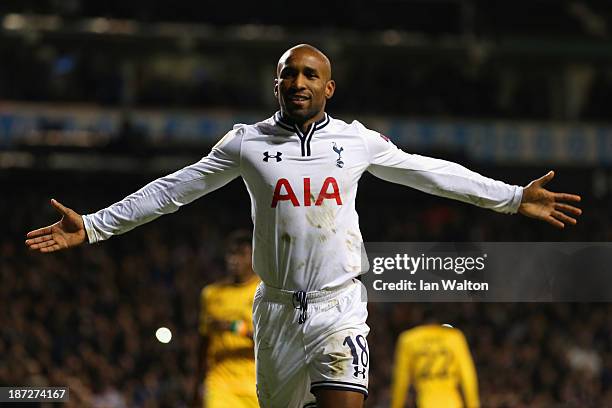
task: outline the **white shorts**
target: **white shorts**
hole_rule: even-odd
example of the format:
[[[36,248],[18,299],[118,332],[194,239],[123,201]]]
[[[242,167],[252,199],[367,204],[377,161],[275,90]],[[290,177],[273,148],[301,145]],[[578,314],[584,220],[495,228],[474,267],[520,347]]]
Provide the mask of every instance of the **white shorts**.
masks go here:
[[[339,288],[306,293],[306,315],[304,315],[304,294],[272,288],[261,283],[256,291],[253,308],[254,331],[258,399],[262,408],[299,408],[316,406],[313,391],[320,389],[344,390],[363,393],[367,398],[369,354],[366,338],[370,328],[366,325],[367,311],[367,300],[365,288],[360,281],[354,279]]]

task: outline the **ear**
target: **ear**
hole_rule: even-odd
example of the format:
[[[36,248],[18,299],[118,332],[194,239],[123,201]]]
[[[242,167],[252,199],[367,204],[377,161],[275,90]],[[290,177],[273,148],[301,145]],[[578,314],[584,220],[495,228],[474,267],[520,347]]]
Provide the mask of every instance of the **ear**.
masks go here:
[[[277,99],[278,97],[278,89],[279,83],[278,85],[278,80],[276,77],[274,80],[274,95]]]
[[[333,80],[328,80],[325,86],[325,95],[326,99],[331,99],[334,94],[335,90],[335,81]]]

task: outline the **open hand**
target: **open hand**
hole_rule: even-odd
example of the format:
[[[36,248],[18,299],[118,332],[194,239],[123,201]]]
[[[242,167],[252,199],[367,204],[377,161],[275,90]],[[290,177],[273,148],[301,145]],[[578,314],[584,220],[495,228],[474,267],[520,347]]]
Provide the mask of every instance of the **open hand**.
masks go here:
[[[581,197],[574,194],[550,192],[542,187],[554,178],[554,172],[551,171],[542,177],[531,182],[524,188],[522,200],[518,210],[522,214],[529,217],[543,220],[556,227],[560,228],[564,228],[566,224],[576,225],[577,221],[574,217],[581,215],[582,211],[578,208],[564,202],[570,202],[575,203],[581,201]]]
[[[49,226],[28,232],[26,236],[28,238],[25,242],[29,249],[45,253],[57,251],[79,245],[86,241],[87,237],[82,216],[71,209],[66,207],[52,198],[51,205],[63,216],[59,221]]]

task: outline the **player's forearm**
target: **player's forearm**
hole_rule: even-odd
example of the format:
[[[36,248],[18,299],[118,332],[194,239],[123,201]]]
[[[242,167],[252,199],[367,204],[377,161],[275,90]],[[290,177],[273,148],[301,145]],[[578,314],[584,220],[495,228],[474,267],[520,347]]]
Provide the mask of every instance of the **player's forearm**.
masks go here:
[[[505,213],[516,213],[520,204],[523,191],[523,187],[510,185],[500,181],[485,177],[458,164],[452,162],[415,155],[409,155],[402,152],[404,156],[397,159],[392,166],[370,166],[369,171],[376,176],[385,180],[409,186],[424,192],[465,202],[482,207]]]
[[[469,396],[467,395],[465,396],[466,408],[480,408],[480,402],[478,396],[479,395],[473,395]]]
[[[468,361],[468,368],[463,369],[462,376],[462,381],[461,386],[467,408],[480,408],[480,403],[478,389],[478,385],[475,368]]]
[[[93,214],[84,215],[83,219],[88,238],[89,243],[93,243],[105,240],[114,235],[119,235],[129,231],[134,228],[153,220],[163,214],[163,207],[155,208],[150,201],[143,197],[135,197],[132,195],[127,197],[123,200]]]
[[[180,207],[224,185],[238,175],[235,169],[226,169],[216,163],[214,158],[208,157],[197,163],[184,168],[174,173],[156,180],[118,202],[93,214],[85,215],[83,219],[89,242],[92,243],[108,239],[112,236],[122,234],[157,218],[162,215],[177,211]]]
[[[480,408],[480,403],[477,386],[474,382],[469,384],[463,384],[462,391],[465,401],[466,408]]]
[[[478,387],[478,382],[476,369],[466,341],[462,338],[460,349],[462,350],[459,354],[458,352],[461,377],[461,387],[467,408],[479,408],[480,406]]]
[[[405,403],[406,393],[407,395],[407,387],[399,387],[394,384],[392,387],[391,398],[391,402],[390,407],[393,408],[403,408]]]

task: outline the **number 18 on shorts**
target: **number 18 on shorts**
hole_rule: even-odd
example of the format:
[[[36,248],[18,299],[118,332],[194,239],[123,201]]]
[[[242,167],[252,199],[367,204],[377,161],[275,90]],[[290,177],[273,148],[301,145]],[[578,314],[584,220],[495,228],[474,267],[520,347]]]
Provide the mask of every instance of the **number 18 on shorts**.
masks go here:
[[[314,393],[320,389],[330,389],[361,393],[367,397],[368,389],[369,350],[366,338],[370,330],[366,323],[367,311],[365,299],[362,295],[363,284],[355,280],[334,291],[308,292],[307,318],[300,324],[300,310],[296,309],[289,292],[269,288],[262,284],[255,295],[254,308],[255,338],[258,398],[262,407],[269,408],[303,407],[315,402]]]

